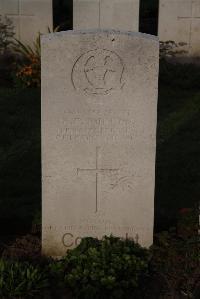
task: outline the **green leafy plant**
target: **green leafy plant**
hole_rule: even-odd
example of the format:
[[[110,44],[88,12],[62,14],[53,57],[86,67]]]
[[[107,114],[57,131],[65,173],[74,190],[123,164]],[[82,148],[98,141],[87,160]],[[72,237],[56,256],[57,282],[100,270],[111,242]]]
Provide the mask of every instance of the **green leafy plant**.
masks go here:
[[[47,273],[38,266],[34,266],[27,262],[19,262],[15,261],[15,262],[8,261],[1,259],[0,262],[0,294],[1,298],[11,298],[9,299],[19,298],[23,295],[23,298],[27,298],[39,293],[48,286]]]
[[[133,294],[139,286],[141,280],[148,272],[148,265],[149,257],[148,250],[143,248],[139,245],[130,240],[123,240],[110,236],[112,237],[104,237],[102,241],[91,238],[85,238],[77,248],[69,252],[63,262],[65,269],[65,284],[69,287],[76,298],[98,299],[109,298],[130,298],[130,294]]]
[[[50,288],[51,298],[64,298],[62,297],[69,299],[71,298],[69,293],[70,293],[68,288],[67,287],[64,282],[64,265],[63,260],[52,260],[49,264],[49,282]]]
[[[23,88],[32,87],[40,87],[41,83],[41,42],[40,44],[41,33],[38,33],[38,34],[35,41],[33,42],[33,46],[27,45],[23,43],[19,40],[15,39],[15,44],[13,45],[13,49],[21,58],[16,64],[14,77],[15,85]],[[59,30],[59,26],[57,26],[54,30],[53,32],[57,32]],[[48,33],[52,33],[49,27],[48,29]]]
[[[40,87],[41,75],[41,51],[40,38],[40,34],[38,34],[38,35],[34,43],[33,42],[33,47],[23,44],[20,40],[16,40],[15,44],[13,47],[14,50],[21,58],[16,65],[15,70],[15,84],[23,88],[30,87]]]

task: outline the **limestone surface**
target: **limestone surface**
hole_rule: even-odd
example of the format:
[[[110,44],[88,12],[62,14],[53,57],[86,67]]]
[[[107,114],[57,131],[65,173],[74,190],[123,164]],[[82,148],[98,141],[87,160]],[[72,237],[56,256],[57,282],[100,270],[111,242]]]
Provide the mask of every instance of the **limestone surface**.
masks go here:
[[[177,54],[184,56],[189,56],[200,57],[200,0],[160,0],[159,11],[159,37],[161,41],[174,41],[178,47],[176,48]]]
[[[0,0],[0,14],[4,17],[8,17],[12,22],[14,26],[15,38],[26,44],[32,45],[38,35],[38,32],[44,33],[48,33],[48,26],[52,31],[53,23],[52,0]]]
[[[90,31],[72,31],[50,34],[42,36],[42,183],[42,199],[43,211],[42,218],[43,252],[48,255],[63,256],[67,250],[76,246],[84,236],[100,237],[111,234],[124,238],[132,238],[144,246],[151,246],[153,239],[155,168],[157,104],[158,69],[159,53],[159,43],[157,38],[139,33],[99,30]]]
[[[98,29],[111,29],[137,31],[139,30],[139,10],[140,0],[73,0],[74,7],[73,12],[73,17],[74,29]]]

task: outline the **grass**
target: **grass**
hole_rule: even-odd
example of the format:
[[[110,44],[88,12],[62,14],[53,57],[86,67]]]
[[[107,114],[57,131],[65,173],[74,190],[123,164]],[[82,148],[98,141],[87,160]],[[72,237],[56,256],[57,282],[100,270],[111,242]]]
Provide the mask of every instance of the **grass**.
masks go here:
[[[193,207],[199,201],[200,187],[200,95],[199,68],[189,67],[161,65],[159,90],[158,113],[157,153],[155,202],[156,218],[155,216],[156,230],[160,230],[175,224],[177,211],[184,207]],[[7,232],[28,230],[41,204],[41,166],[40,143],[40,91],[35,89],[17,90],[6,88],[0,88],[0,134],[1,138],[0,155],[0,233]]]
[[[178,210],[184,207],[193,207],[199,202],[200,182],[200,101],[200,93],[193,95],[189,93],[182,93],[183,106],[180,108],[168,114],[164,119],[160,119],[158,125],[157,161],[156,174],[156,218],[158,223],[157,227],[164,228],[166,224],[170,227],[170,221],[174,222],[176,218],[176,214]],[[171,96],[171,101],[175,101],[176,95],[174,92],[174,96]]]
[[[0,134],[1,138],[0,155],[0,225],[0,232],[8,230],[12,232],[19,228],[21,230],[26,229],[30,225],[36,211],[40,207],[41,195],[41,186],[40,137],[40,94],[38,90],[17,90],[6,88],[8,89],[0,89]]]
[[[155,222],[157,231],[175,224],[178,210],[184,207],[193,207],[198,204],[200,191],[200,87],[200,68],[189,65],[185,66],[165,65],[161,65],[159,90],[158,113],[157,151],[156,176],[156,182],[155,205],[156,213]]]

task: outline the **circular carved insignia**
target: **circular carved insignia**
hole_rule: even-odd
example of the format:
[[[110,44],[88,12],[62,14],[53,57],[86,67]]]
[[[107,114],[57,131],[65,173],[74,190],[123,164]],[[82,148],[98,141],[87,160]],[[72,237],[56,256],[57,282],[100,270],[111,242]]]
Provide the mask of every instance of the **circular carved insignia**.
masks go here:
[[[72,72],[72,82],[75,89],[82,91],[88,94],[99,95],[106,95],[114,90],[118,89],[122,89],[124,84],[123,80],[124,66],[123,62],[120,56],[113,51],[108,50],[104,49],[97,49],[86,52],[79,57],[76,61],[73,67]]]

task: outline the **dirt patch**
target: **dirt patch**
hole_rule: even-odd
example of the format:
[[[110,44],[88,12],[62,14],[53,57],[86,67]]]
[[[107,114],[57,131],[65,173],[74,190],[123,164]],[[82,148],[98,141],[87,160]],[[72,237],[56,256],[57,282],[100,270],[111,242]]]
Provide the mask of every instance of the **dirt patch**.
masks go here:
[[[4,245],[4,249],[2,251],[2,256],[3,258],[16,259],[37,259],[41,257],[41,239],[37,236],[29,234],[28,235],[18,238],[11,244],[9,245]]]

